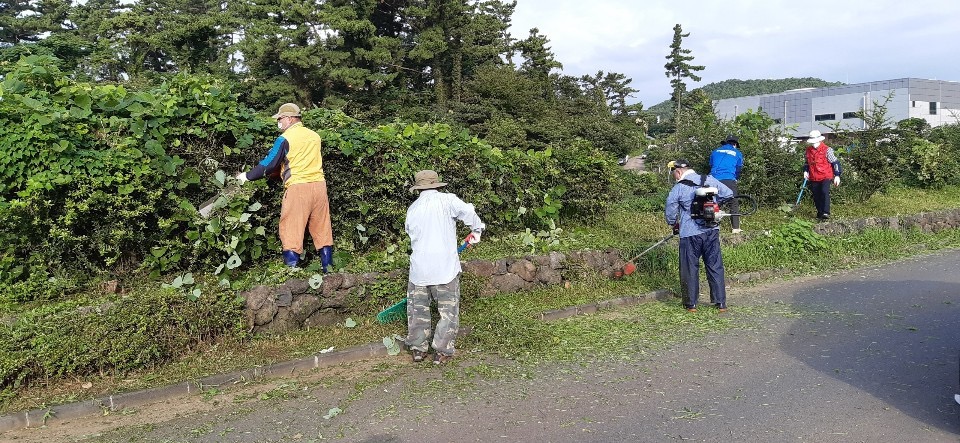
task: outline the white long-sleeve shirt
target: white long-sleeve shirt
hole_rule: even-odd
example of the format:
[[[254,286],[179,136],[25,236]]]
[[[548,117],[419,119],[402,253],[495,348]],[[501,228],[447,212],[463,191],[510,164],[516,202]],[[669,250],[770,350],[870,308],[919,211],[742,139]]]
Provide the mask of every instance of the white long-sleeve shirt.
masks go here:
[[[457,250],[459,240],[456,231],[456,220],[460,220],[470,227],[472,231],[480,232],[486,227],[476,213],[473,205],[464,202],[452,193],[442,193],[435,190],[423,190],[415,202],[408,208],[405,223],[405,229],[411,240],[412,252],[410,256],[409,282],[419,286],[445,284],[451,282],[462,270]]]

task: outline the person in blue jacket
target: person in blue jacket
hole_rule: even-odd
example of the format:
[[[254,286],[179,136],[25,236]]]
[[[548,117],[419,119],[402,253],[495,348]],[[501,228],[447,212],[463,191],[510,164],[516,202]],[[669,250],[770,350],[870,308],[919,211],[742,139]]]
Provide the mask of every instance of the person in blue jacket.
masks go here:
[[[710,292],[710,302],[721,312],[727,311],[724,268],[722,259],[718,224],[707,223],[701,219],[693,218],[693,204],[697,189],[703,186],[716,188],[716,200],[723,201],[733,197],[733,192],[726,186],[711,176],[701,176],[692,169],[686,160],[678,159],[667,164],[676,183],[668,194],[665,205],[665,222],[673,228],[674,234],[680,237],[679,245],[680,277],[683,306],[688,312],[696,312],[698,303],[700,259],[703,258]]]
[[[740,178],[744,161],[742,152],[739,149],[739,138],[734,135],[728,135],[723,141],[721,145],[712,151],[710,158],[710,175],[718,180],[725,185],[732,191],[735,196],[738,192],[738,181]],[[741,232],[740,225],[740,216],[734,215],[731,218],[732,233],[736,234]],[[739,205],[737,199],[733,199],[730,203],[730,212],[735,214],[739,213]]]

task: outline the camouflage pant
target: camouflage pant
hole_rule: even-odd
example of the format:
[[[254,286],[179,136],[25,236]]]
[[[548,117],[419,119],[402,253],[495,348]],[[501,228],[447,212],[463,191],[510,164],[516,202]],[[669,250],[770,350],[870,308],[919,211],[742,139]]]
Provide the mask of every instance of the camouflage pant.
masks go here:
[[[432,336],[432,346],[436,352],[446,355],[454,355],[454,344],[459,328],[459,300],[460,296],[459,275],[447,284],[424,286],[418,286],[408,282],[407,293],[407,306],[408,334],[405,342],[410,348],[425,352],[428,352],[428,342]],[[437,324],[435,334],[432,329],[431,310],[431,300],[436,301],[440,318]]]

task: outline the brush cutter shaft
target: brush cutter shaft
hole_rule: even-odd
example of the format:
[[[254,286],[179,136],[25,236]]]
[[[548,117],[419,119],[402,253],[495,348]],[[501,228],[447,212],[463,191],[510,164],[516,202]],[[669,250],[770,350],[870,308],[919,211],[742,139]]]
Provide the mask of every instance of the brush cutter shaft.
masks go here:
[[[714,217],[718,223],[722,218],[730,216],[747,216],[751,215],[756,211],[758,207],[755,199],[748,195],[736,195],[727,200],[737,199],[740,212],[736,213],[731,213],[720,210]],[[746,201],[748,204],[744,205],[742,201]],[[745,207],[747,211],[744,211]]]
[[[794,206],[798,206],[801,199],[804,191],[806,187],[808,180],[809,179],[805,178],[802,185],[801,184],[801,189],[796,202]]]
[[[628,263],[632,262],[638,259],[650,251],[664,243],[672,238],[678,234],[672,234],[664,238],[659,241],[628,261]]]

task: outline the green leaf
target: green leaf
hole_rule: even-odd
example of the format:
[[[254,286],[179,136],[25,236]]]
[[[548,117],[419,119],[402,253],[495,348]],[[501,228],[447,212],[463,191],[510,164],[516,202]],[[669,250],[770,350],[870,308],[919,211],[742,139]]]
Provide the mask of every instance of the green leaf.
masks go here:
[[[29,108],[39,111],[43,108],[43,104],[39,101],[35,99],[21,95],[20,99],[23,104]]]
[[[247,211],[251,212],[255,212],[262,208],[262,204],[258,202],[255,202],[248,206]]]
[[[184,275],[183,280],[183,284],[190,285],[194,284],[194,278],[192,274],[193,273],[188,273]]]
[[[237,254],[233,254],[228,260],[226,264],[227,269],[234,269],[238,267],[242,264],[242,260]]]
[[[348,317],[345,321],[345,322],[344,326],[348,328],[353,328],[357,326],[357,324],[352,318]]]
[[[342,413],[342,409],[335,407],[330,409],[329,409],[327,414],[323,416],[323,418],[328,420]]]
[[[226,176],[225,172],[221,170],[217,170],[214,177],[215,180],[221,187],[224,186],[226,180]]]
[[[384,337],[382,341],[384,345],[388,351],[388,355],[394,356],[400,354],[401,349],[396,340],[392,337]]]
[[[323,275],[318,273],[317,274],[313,274],[310,278],[308,282],[311,288],[315,290],[320,288],[322,286],[323,280]]]

